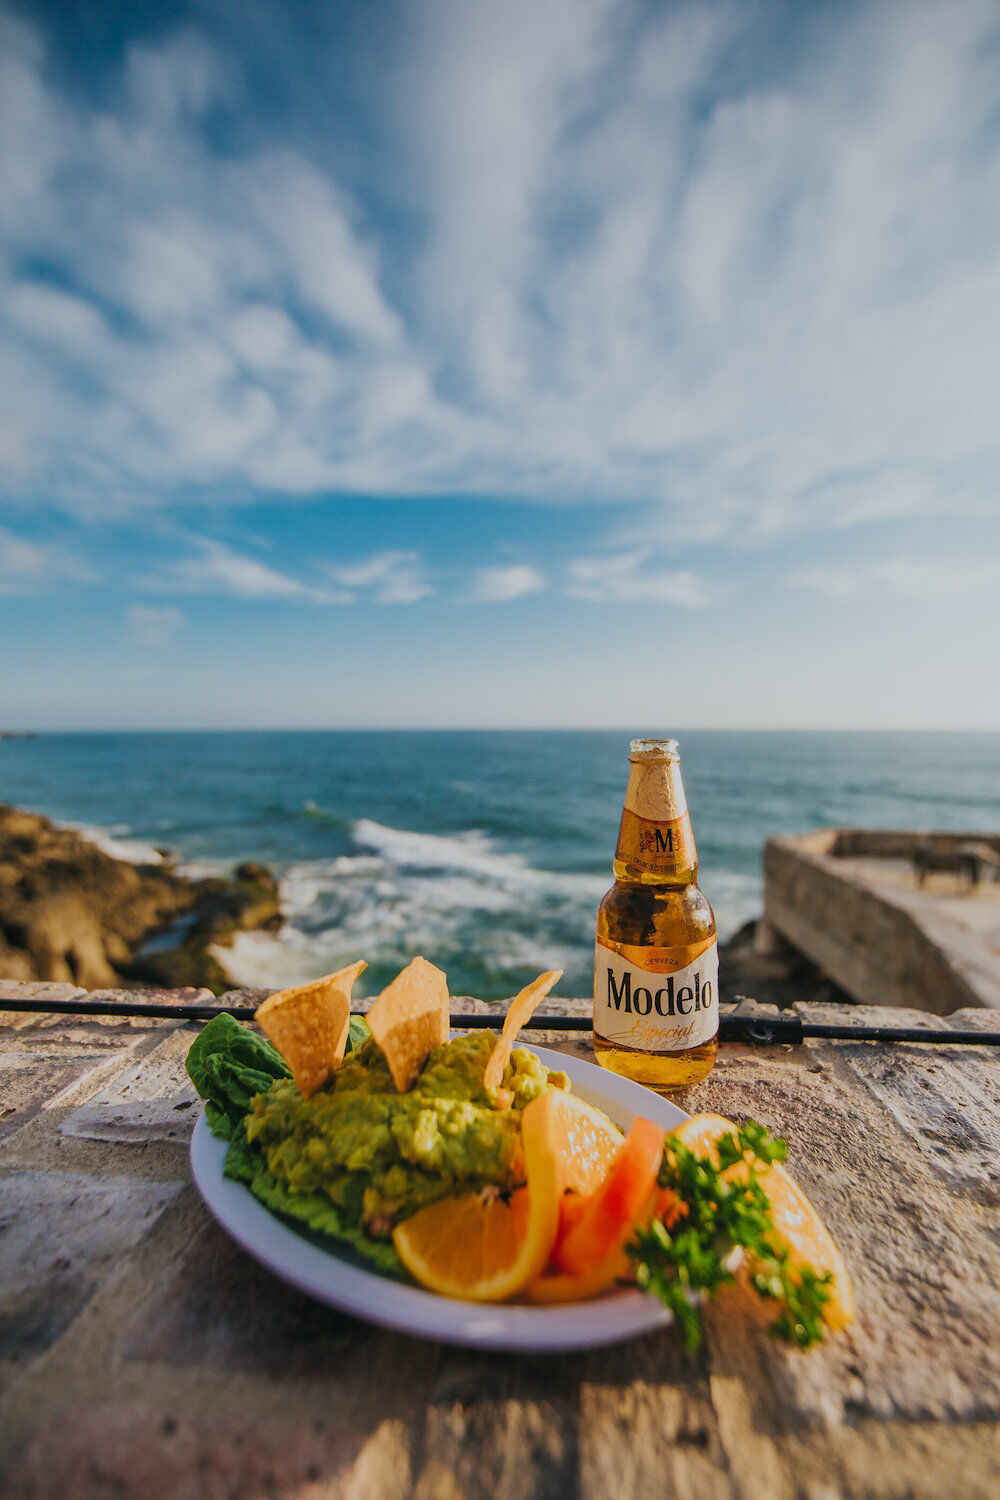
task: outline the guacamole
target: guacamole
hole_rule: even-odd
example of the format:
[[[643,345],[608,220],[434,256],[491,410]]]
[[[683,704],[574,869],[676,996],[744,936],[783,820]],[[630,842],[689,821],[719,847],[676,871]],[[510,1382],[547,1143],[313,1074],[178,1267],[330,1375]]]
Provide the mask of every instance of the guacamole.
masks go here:
[[[254,1098],[245,1122],[246,1139],[262,1152],[272,1177],[292,1194],[325,1194],[350,1222],[363,1222],[370,1235],[387,1235],[395,1223],[430,1202],[465,1190],[490,1186],[506,1192],[524,1181],[519,1119],[524,1106],[552,1086],[566,1086],[565,1074],[550,1073],[528,1049],[514,1048],[503,1078],[503,1093],[491,1097],[484,1088],[483,1073],[496,1038],[485,1031],[456,1038],[433,1050],[410,1091],[397,1093],[383,1054],[371,1038],[350,1053],[327,1088],[304,1100],[291,1079],[280,1079]],[[507,1107],[494,1107],[499,1098]]]

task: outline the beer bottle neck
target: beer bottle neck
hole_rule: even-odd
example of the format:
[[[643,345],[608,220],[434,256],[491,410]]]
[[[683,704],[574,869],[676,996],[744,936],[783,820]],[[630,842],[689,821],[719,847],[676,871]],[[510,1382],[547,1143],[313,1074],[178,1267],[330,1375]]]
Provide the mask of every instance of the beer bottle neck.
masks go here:
[[[698,870],[697,856],[678,759],[651,759],[632,760],[613,867],[617,881],[648,885],[686,886],[696,883]]]

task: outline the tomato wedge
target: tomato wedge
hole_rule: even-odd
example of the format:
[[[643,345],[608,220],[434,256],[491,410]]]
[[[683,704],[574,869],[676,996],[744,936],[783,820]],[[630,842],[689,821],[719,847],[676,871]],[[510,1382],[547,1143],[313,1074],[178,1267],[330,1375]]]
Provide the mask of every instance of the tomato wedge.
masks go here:
[[[582,1276],[595,1268],[623,1244],[646,1205],[655,1184],[662,1154],[665,1131],[650,1121],[640,1118],[633,1123],[612,1162],[605,1180],[577,1211],[563,1215],[563,1233],[557,1240],[552,1259],[557,1268],[568,1275]]]
[[[561,1196],[559,1207],[559,1222],[555,1244],[560,1245],[579,1221],[588,1206],[591,1196],[568,1190]]]

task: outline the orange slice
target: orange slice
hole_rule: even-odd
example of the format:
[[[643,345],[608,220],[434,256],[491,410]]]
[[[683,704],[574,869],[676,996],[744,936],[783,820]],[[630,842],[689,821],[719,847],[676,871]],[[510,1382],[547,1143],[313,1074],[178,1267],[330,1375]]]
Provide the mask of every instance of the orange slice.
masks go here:
[[[425,1207],[397,1227],[392,1238],[402,1262],[420,1284],[443,1295],[470,1301],[500,1301],[520,1290],[521,1266],[528,1250],[530,1209],[528,1188],[520,1188],[507,1201],[490,1191],[459,1194]]]
[[[528,1301],[540,1304],[559,1304],[589,1300],[610,1290],[618,1283],[631,1278],[631,1262],[623,1247],[615,1246],[604,1260],[582,1275],[556,1272],[540,1276],[533,1280],[526,1289],[525,1296]]]
[[[622,1133],[600,1110],[564,1090],[552,1090],[562,1169],[562,1190],[589,1196],[604,1181],[611,1163],[624,1142]]]
[[[552,1263],[545,1274],[531,1282],[524,1293],[528,1301],[541,1304],[565,1303],[588,1300],[610,1291],[618,1285],[633,1281],[633,1266],[623,1244],[619,1242],[612,1246],[606,1255],[592,1268],[581,1274],[566,1273],[553,1269]],[[656,1217],[664,1218],[669,1228],[676,1219],[678,1200],[670,1190],[655,1187],[635,1222],[645,1227]],[[573,1217],[578,1220],[586,1206],[587,1199],[580,1199],[581,1208]],[[568,1201],[564,1196],[563,1205]]]
[[[469,1192],[428,1205],[398,1225],[392,1236],[397,1252],[407,1269],[420,1284],[442,1295],[478,1302],[499,1302],[513,1297],[542,1271],[552,1250],[558,1226],[563,1171],[561,1149],[566,1135],[560,1123],[560,1101],[572,1097],[554,1088],[528,1104],[522,1114],[522,1137],[527,1187],[514,1193],[508,1202],[487,1193]]]
[[[650,1196],[654,1192],[661,1159],[665,1133],[663,1127],[639,1117],[632,1124],[603,1181],[587,1199],[582,1212],[574,1223],[568,1224],[566,1236],[557,1242],[552,1259],[560,1271],[582,1277],[605,1262],[613,1249],[622,1246],[631,1235]]]
[[[832,1272],[831,1298],[823,1307],[823,1319],[833,1331],[845,1327],[854,1318],[854,1296],[849,1275],[841,1253],[816,1211],[796,1182],[779,1163],[767,1167],[757,1166],[758,1179],[770,1199],[777,1241],[788,1249],[792,1265],[807,1264],[819,1273]],[[737,1127],[729,1120],[717,1115],[705,1114],[692,1117],[671,1134],[694,1153],[717,1161],[715,1146],[721,1136],[735,1131]],[[747,1169],[738,1163],[726,1170],[725,1177],[732,1179]]]

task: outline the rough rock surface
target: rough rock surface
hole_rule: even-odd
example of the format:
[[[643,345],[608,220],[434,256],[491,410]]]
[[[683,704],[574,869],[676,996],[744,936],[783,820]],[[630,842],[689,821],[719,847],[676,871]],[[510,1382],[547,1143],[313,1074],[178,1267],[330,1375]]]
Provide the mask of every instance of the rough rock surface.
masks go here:
[[[95,988],[142,981],[174,986],[205,985],[216,991],[228,986],[226,974],[207,949],[226,942],[238,929],[276,926],[280,921],[277,882],[263,865],[239,865],[232,877],[191,880],[175,873],[168,864],[139,866],[113,858],[72,830],[59,828],[46,817],[0,805],[0,977],[23,980],[49,980]],[[143,952],[143,945],[159,935],[153,951]]]
[[[783,940],[762,922],[748,921],[726,942],[719,944],[720,976],[720,995],[724,999],[747,995],[760,1002],[788,1009],[807,994],[812,1000],[834,1003],[849,1002],[849,997],[814,963]]]
[[[4,998],[72,1000],[73,989],[0,982],[0,1491],[6,1500],[198,1500],[208,1496],[285,1500],[647,1500],[664,1495],[713,1500],[993,1500],[1000,1492],[1000,1094],[996,1050],[936,1041],[944,1027],[992,1029],[993,1014],[971,1009],[949,1017],[823,1004],[801,995],[799,1011],[822,1021],[919,1025],[927,1042],[903,1046],[854,1040],[771,1047],[725,1043],[712,1075],[676,1098],[683,1108],[759,1119],[790,1137],[790,1164],[840,1244],[857,1287],[858,1321],[844,1333],[808,1355],[776,1345],[738,1295],[724,1295],[707,1311],[705,1345],[688,1355],[669,1326],[618,1346],[525,1356],[449,1347],[368,1323],[310,1300],[248,1258],[211,1218],[190,1181],[185,1138],[198,1108],[178,1069],[197,1028],[191,1022],[4,1013]],[[548,1041],[590,1058],[588,1032]],[[588,1015],[590,1000],[560,1000],[561,1013]],[[227,997],[234,1005],[261,997],[243,990]]]

